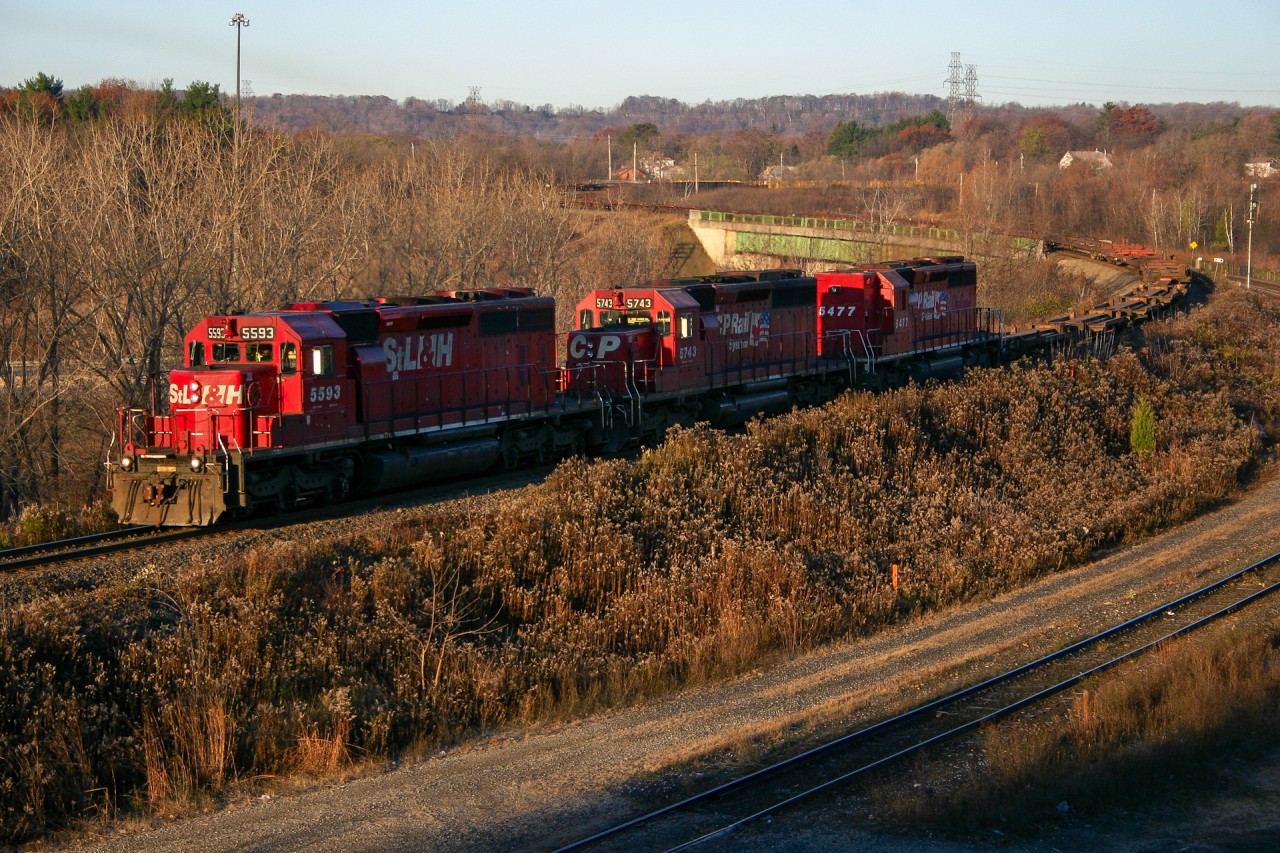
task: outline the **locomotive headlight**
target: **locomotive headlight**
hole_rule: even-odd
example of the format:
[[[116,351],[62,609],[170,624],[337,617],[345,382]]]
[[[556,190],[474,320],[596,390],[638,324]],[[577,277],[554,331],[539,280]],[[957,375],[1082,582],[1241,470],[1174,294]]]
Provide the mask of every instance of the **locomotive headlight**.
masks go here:
[[[202,388],[199,382],[195,380],[191,380],[187,387],[187,396],[189,401],[193,403],[198,403],[200,400],[200,396]]]
[[[135,465],[134,457],[126,455],[121,457],[119,464],[122,471],[130,471],[134,469]]]
[[[204,469],[205,465],[204,458],[197,456],[193,456],[190,460],[190,468],[195,473],[199,473]]]

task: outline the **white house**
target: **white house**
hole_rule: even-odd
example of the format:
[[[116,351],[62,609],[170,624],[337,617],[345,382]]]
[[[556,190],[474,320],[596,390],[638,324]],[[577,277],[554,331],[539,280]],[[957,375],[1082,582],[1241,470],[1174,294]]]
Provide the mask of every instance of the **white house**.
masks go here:
[[[1111,168],[1113,165],[1106,151],[1095,150],[1091,151],[1068,151],[1060,161],[1059,168],[1065,170],[1075,162],[1086,162],[1095,169],[1102,169]]]
[[[1269,178],[1280,174],[1280,167],[1275,159],[1271,159],[1266,161],[1245,163],[1246,176],[1260,178]]]

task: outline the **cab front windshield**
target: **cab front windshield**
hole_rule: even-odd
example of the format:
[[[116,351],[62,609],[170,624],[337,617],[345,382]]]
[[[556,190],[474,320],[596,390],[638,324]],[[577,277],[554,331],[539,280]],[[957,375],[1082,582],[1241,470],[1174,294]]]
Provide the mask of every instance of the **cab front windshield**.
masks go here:
[[[280,364],[283,373],[295,372],[297,368],[297,345],[291,342],[284,342],[279,345],[280,362],[276,362],[276,344],[263,342],[225,343],[213,342],[210,347],[210,364]],[[203,364],[203,344],[195,341],[191,347],[190,366],[198,366]]]
[[[630,326],[645,326],[653,322],[652,318],[648,311],[642,310],[606,310],[599,311],[599,322],[601,328]]]

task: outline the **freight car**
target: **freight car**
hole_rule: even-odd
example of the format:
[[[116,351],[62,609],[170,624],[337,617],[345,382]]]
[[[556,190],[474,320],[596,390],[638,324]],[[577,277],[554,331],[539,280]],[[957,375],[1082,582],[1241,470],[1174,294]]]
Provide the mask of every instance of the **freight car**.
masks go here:
[[[340,500],[349,494],[374,492],[584,452],[616,452],[638,442],[657,442],[670,426],[705,420],[722,427],[739,424],[753,416],[823,402],[850,388],[884,388],[915,379],[952,376],[967,364],[996,362],[1009,348],[1027,349],[1032,337],[999,332],[994,313],[977,305],[976,266],[958,256],[873,264],[806,277],[795,270],[770,270],[651,282],[644,286],[592,292],[577,305],[564,366],[556,363],[555,302],[519,288],[454,291],[427,296],[286,305],[278,311],[209,317],[198,323],[184,340],[184,364],[153,385],[151,406],[119,409],[118,446],[107,466],[114,507],[125,524],[204,526],[253,511]],[[1033,331],[1035,347],[1088,326],[1065,322]],[[1119,325],[1137,316],[1139,306],[1126,304],[1106,319]],[[1153,304],[1170,291],[1157,288],[1146,301]]]

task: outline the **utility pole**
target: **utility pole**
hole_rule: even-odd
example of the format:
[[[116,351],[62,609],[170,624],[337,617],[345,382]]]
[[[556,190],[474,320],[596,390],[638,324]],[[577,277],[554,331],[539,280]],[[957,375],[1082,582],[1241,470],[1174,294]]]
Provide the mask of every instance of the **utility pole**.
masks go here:
[[[633,157],[632,180],[633,183],[638,181],[637,163],[638,159],[637,153],[638,151],[638,140],[633,140]]]
[[[607,159],[607,170],[606,181],[613,181],[612,165],[612,138],[610,133],[607,137],[608,150]]]
[[[1257,198],[1257,193],[1259,185],[1256,181],[1250,183],[1250,195],[1249,210],[1247,222],[1248,226],[1247,255],[1246,290],[1251,289],[1252,267],[1252,241],[1253,227],[1257,218],[1258,205]]]

